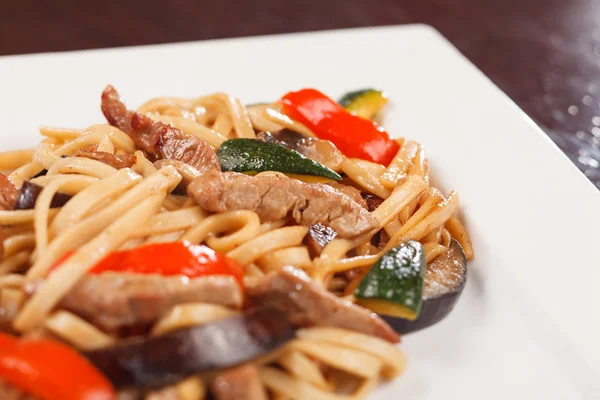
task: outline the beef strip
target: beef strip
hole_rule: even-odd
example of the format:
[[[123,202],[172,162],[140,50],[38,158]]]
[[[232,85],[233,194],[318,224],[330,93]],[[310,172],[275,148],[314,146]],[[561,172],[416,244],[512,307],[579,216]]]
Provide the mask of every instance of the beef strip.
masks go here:
[[[286,217],[289,212],[297,223],[307,226],[320,222],[333,228],[343,238],[354,237],[378,228],[378,221],[360,205],[346,195],[323,183],[308,183],[286,177],[281,174],[273,175],[250,176],[233,172],[218,173],[213,172],[204,174],[194,180],[188,187],[188,194],[194,197],[200,206],[211,212],[224,212],[232,210],[251,210],[256,212],[263,221],[272,221]]]
[[[0,173],[0,210],[12,210],[18,198],[19,194],[19,190],[4,174]]]
[[[261,380],[256,366],[249,364],[226,371],[216,377],[211,386],[212,392],[216,400],[268,400],[265,388]]]
[[[15,387],[4,381],[0,380],[0,399],[5,400],[37,400],[38,398],[32,395],[27,394],[23,392],[19,389]]]
[[[107,272],[99,275],[90,274],[83,278],[61,301],[61,306],[92,321],[109,332],[125,326],[138,325],[154,321],[174,306],[182,303],[203,302],[238,308],[242,305],[243,297],[240,287],[232,276],[209,276],[190,279],[182,276],[169,276]]]
[[[337,190],[346,195],[367,210],[367,203],[361,194],[360,190],[352,186],[346,185],[342,183],[336,182],[331,182],[327,184]]]
[[[341,299],[312,282],[304,272],[290,267],[286,267],[270,274],[263,279],[250,285],[246,288],[247,296],[254,304],[272,307],[286,314],[293,325],[298,326],[326,326],[335,327],[357,331],[382,338],[391,342],[399,342],[399,336],[391,327],[376,314],[349,301]]]
[[[73,155],[73,157],[85,157],[91,159],[96,160],[113,167],[117,169],[128,168],[132,167],[137,162],[136,156],[130,154],[116,155],[110,153],[99,151],[97,149],[98,145],[92,145],[83,149],[77,150]]]
[[[257,135],[257,139],[268,142],[280,144],[297,151],[307,157],[324,165],[333,170],[338,171],[341,169],[341,165],[343,161],[343,155],[331,141],[324,140],[305,136],[299,133],[286,129],[271,133],[269,132],[262,132]]]
[[[185,134],[181,131],[169,125],[154,121],[150,118],[142,114],[128,110],[113,87],[108,85],[102,95],[102,110],[109,123],[127,133],[133,140],[137,147],[151,154],[160,159],[169,159],[181,161],[201,171],[220,171],[219,160],[213,148],[206,142],[194,136]]]

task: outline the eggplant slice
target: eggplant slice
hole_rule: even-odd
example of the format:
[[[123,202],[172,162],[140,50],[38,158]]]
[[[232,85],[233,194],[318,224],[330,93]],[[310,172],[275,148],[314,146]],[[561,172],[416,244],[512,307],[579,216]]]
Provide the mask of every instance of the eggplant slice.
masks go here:
[[[231,368],[262,356],[284,344],[295,336],[295,331],[283,315],[271,309],[259,309],[242,315],[216,321],[204,325],[178,330],[163,336],[125,340],[112,347],[90,351],[84,354],[95,366],[107,376],[116,388],[132,386],[148,388],[157,388],[178,382],[186,377],[194,374],[213,373],[219,370]]]
[[[332,228],[327,226],[322,223],[317,223],[310,226],[308,233],[304,240],[304,243],[307,247],[309,251],[311,258],[318,257],[326,246],[330,242],[338,235],[336,231]]]
[[[413,321],[400,318],[382,315],[383,319],[389,324],[400,334],[406,334],[426,328],[442,320],[452,311],[462,292],[467,279],[467,260],[463,250],[459,243],[453,239],[447,251],[427,266],[423,291],[423,301],[421,310],[417,319]]]
[[[31,181],[24,181],[20,193],[19,197],[14,207],[14,210],[26,210],[35,208],[35,204],[44,187],[30,182]],[[50,207],[52,208],[63,207],[73,196],[61,192],[54,194]]]

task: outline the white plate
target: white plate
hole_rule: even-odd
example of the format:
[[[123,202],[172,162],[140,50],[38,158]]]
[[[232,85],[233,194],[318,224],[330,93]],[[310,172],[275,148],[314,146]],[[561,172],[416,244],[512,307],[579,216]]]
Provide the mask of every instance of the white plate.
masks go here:
[[[104,121],[99,108],[101,89],[112,82],[131,107],[158,95],[194,96],[222,90],[250,102],[275,99],[289,90],[312,86],[336,96],[351,88],[374,87],[386,89],[394,101],[385,123],[390,133],[415,138],[426,145],[434,174],[444,190],[455,188],[461,195],[464,215],[476,249],[465,294],[449,318],[431,329],[405,337],[403,344],[410,361],[406,375],[376,391],[374,399],[559,399],[600,398],[600,194],[550,140],[494,85],[433,29],[421,25],[226,40],[131,48],[0,58],[0,140],[3,149],[36,145],[38,138],[36,130],[40,124],[79,127]]]

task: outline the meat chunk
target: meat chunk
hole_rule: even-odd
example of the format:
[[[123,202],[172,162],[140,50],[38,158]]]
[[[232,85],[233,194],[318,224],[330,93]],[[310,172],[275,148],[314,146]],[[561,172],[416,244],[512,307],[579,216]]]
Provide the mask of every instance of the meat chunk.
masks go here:
[[[282,174],[253,176],[232,172],[218,173],[214,172],[204,174],[194,180],[188,187],[188,194],[194,197],[200,206],[211,212],[224,212],[232,210],[251,210],[256,212],[263,221],[274,221],[285,217],[290,213],[297,223],[307,226],[320,222],[333,228],[343,238],[353,237],[373,230],[378,227],[378,221],[360,205],[346,195],[323,183],[308,183],[288,178]]]
[[[308,278],[304,272],[290,267],[285,267],[284,269],[271,273],[265,278],[247,287],[246,291],[249,299],[257,305],[272,307],[286,314],[291,323],[296,326],[326,326],[335,327],[357,331],[382,338],[391,342],[399,342],[399,336],[391,327],[376,314],[349,301],[341,299],[322,288]]]
[[[257,135],[257,139],[268,142],[280,144],[297,151],[307,157],[324,165],[333,170],[338,171],[341,169],[341,165],[343,161],[343,155],[331,141],[308,137],[288,129],[284,129],[273,133],[267,132],[262,132]]]
[[[211,386],[215,400],[268,400],[265,388],[261,380],[256,366],[252,365],[245,365],[240,367],[230,370],[216,377]]]
[[[0,173],[0,210],[12,210],[18,198],[19,194],[19,190],[4,174]]]
[[[232,276],[209,276],[190,279],[182,276],[169,276],[107,272],[99,275],[91,274],[83,278],[61,301],[61,306],[91,320],[99,326],[111,332],[121,327],[153,322],[175,305],[192,302],[203,302],[238,308],[242,305],[243,297],[240,287]]]
[[[27,394],[23,392],[19,389],[15,387],[4,381],[0,380],[0,399],[5,400],[37,400],[38,398],[32,395]]]
[[[109,85],[102,94],[102,110],[109,123],[127,133],[133,140],[137,147],[161,159],[169,159],[181,161],[201,171],[220,171],[219,160],[213,148],[206,142],[194,136],[185,134],[181,131],[169,125],[154,121],[150,118],[142,114],[127,110],[115,89]]]
[[[361,191],[355,187],[336,182],[326,183],[330,186],[349,197],[364,208],[367,209],[367,203],[361,194]]]
[[[99,151],[97,149],[98,145],[91,145],[84,149],[77,150],[73,155],[73,157],[83,157],[99,161],[113,167],[117,169],[128,168],[132,167],[137,161],[135,156],[130,154],[116,155],[110,153]]]

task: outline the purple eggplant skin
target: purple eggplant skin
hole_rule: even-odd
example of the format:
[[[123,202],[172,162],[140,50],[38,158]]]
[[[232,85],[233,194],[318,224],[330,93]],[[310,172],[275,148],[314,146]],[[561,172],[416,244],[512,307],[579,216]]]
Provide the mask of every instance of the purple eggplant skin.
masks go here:
[[[19,197],[14,207],[14,210],[26,210],[35,208],[36,201],[44,187],[33,183],[29,181],[24,181]],[[61,207],[69,201],[73,197],[64,193],[56,193],[52,199],[50,207],[53,208]]]
[[[224,369],[228,369],[264,356],[295,337],[295,331],[284,315],[270,309],[256,309],[241,315],[215,321],[207,324],[180,329],[161,336],[126,339],[113,346],[83,353],[112,383],[117,389],[132,387],[154,389],[175,383],[191,375],[202,374],[212,374]]]
[[[391,316],[382,315],[383,319],[399,334],[406,334],[418,331],[433,325],[442,320],[451,312],[459,299],[467,280],[467,260],[464,251],[458,242],[453,239],[447,251],[428,265],[423,292],[423,302],[419,315],[415,321]],[[444,283],[435,281],[445,277],[449,282]]]

